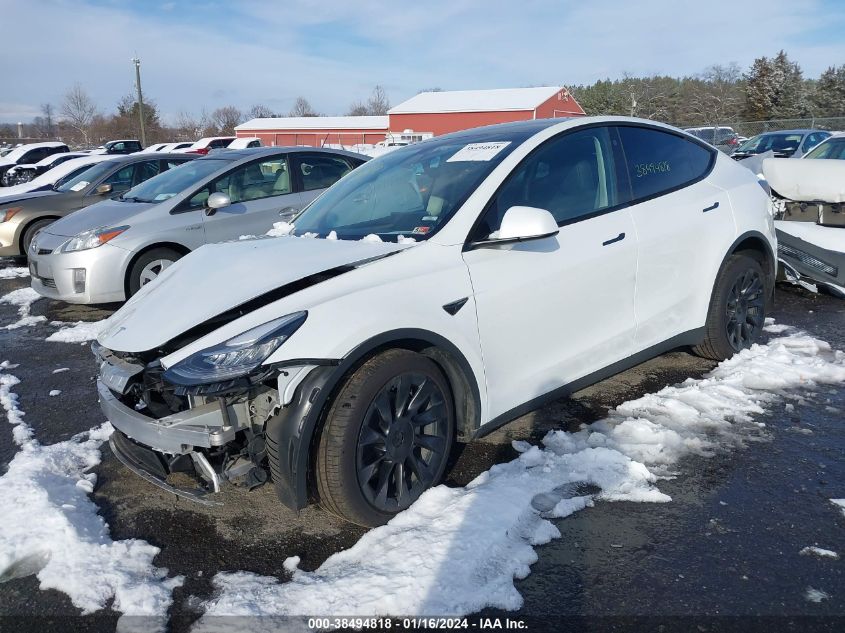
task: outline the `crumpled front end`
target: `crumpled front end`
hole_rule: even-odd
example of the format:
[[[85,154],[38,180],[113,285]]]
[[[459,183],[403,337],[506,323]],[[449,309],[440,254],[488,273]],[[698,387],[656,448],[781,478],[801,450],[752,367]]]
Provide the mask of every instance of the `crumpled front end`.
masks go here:
[[[110,351],[96,343],[91,347],[100,364],[97,386],[101,409],[115,429],[111,442],[112,451],[123,464],[145,479],[175,494],[198,501],[209,502],[207,494],[219,492],[225,484],[241,485],[251,489],[268,481],[264,429],[267,421],[280,406],[277,376],[261,376],[233,386],[224,393],[201,395],[197,390],[169,383],[163,376],[164,371],[158,359]]]

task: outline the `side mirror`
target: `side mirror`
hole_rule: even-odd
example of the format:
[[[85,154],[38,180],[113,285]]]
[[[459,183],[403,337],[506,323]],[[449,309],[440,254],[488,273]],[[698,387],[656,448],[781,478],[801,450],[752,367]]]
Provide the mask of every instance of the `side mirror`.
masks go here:
[[[559,228],[557,222],[550,212],[540,208],[521,206],[514,206],[507,210],[502,220],[500,229],[487,239],[475,242],[470,246],[475,247],[527,241],[550,237],[559,233]]]
[[[110,193],[114,190],[111,184],[101,184],[95,190],[97,195],[105,195]]]
[[[231,203],[231,199],[226,193],[216,192],[209,196],[206,202],[206,214],[210,216],[214,214],[219,209],[229,206]]]

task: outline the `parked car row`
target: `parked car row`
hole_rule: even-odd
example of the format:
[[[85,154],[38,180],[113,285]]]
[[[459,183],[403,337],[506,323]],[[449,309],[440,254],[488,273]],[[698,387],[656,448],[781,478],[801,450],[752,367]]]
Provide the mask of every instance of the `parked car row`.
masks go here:
[[[722,359],[752,344],[761,334],[776,271],[776,243],[768,196],[754,174],[700,139],[665,125],[620,116],[561,120],[533,120],[473,129],[412,144],[372,160],[342,151],[305,148],[259,148],[210,153],[144,181],[121,195],[67,215],[36,234],[29,251],[33,288],[43,295],[78,302],[131,299],[113,315],[93,348],[101,367],[97,387],[102,410],[114,426],[111,449],[128,468],[175,494],[200,501],[231,483],[252,488],[270,480],[283,503],[298,509],[314,501],[347,520],[367,526],[386,522],[442,479],[453,443],[478,437],[542,404],[672,348],[687,345],[707,358]],[[233,240],[243,234],[264,233],[280,217],[291,237]]]
[[[239,138],[227,136],[223,137],[206,137],[194,142],[181,142],[157,143],[143,150],[140,141],[130,139],[112,140],[94,149],[71,152],[66,144],[59,142],[47,142],[26,144],[11,148],[0,156],[0,187],[9,187],[21,184],[29,181],[67,160],[85,155],[105,155],[112,156],[139,153],[182,153],[204,155],[213,150],[222,149],[239,149],[261,147],[261,140],[256,137],[245,137]],[[7,193],[0,189],[0,195]]]

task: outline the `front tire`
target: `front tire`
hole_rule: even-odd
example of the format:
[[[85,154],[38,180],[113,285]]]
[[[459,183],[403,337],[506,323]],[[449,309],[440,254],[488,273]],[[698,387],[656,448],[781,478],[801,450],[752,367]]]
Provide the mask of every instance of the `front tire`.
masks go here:
[[[693,348],[693,352],[702,357],[721,361],[750,346],[760,339],[765,321],[768,294],[764,271],[758,260],[746,254],[740,253],[729,257],[719,274],[712,295],[705,327],[705,340]]]
[[[56,221],[53,217],[49,219],[38,220],[27,226],[22,236],[21,243],[21,257],[27,257],[31,243],[37,234],[39,232],[54,222]]]
[[[427,489],[439,483],[445,471],[454,436],[455,422],[454,405],[448,381],[438,366],[430,358],[405,350],[396,349],[386,351],[368,360],[348,377],[331,405],[319,441],[316,464],[316,481],[321,507],[353,523],[367,527],[382,525],[410,505]]]
[[[133,264],[129,273],[127,287],[128,291],[127,298],[137,293],[142,286],[156,278],[161,272],[182,257],[182,254],[174,250],[167,248],[154,248],[141,255]]]

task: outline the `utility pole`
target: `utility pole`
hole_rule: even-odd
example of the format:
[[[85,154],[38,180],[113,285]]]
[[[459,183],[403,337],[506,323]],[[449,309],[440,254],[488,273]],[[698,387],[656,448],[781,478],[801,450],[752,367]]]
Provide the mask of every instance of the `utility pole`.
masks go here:
[[[141,142],[142,147],[146,147],[144,119],[144,110],[142,93],[140,71],[140,59],[136,57],[131,60],[135,65],[136,75],[136,82],[139,114]]]

